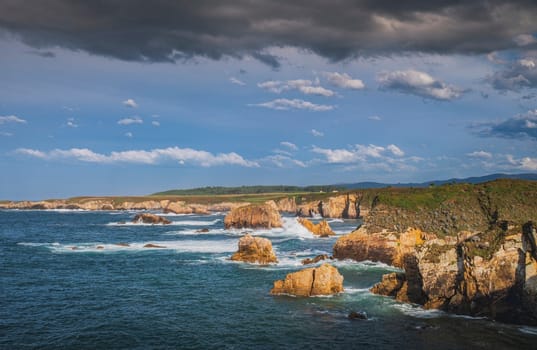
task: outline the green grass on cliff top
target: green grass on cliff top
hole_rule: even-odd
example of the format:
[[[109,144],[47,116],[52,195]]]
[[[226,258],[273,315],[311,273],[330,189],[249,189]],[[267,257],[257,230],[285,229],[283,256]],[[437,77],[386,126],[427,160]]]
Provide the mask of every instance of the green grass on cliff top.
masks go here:
[[[537,181],[513,180],[496,180],[487,183],[475,185],[471,184],[448,184],[440,186],[432,186],[428,188],[388,188],[377,190],[368,190],[366,195],[371,202],[375,201],[379,204],[384,204],[388,206],[411,210],[422,209],[435,209],[448,202],[458,203],[462,205],[472,198],[476,198],[480,196],[486,196],[492,199],[496,203],[506,207],[524,204],[537,207]]]

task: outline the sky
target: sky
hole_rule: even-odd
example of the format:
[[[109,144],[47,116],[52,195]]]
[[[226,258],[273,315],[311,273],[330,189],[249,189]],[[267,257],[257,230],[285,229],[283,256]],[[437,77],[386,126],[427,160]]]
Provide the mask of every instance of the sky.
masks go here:
[[[0,0],[0,200],[61,198],[83,195],[142,195],[170,189],[208,186],[337,184],[370,181],[390,183],[415,182],[502,173],[537,173],[537,21],[537,4],[533,1],[412,1],[398,2],[378,0],[292,1],[146,1]]]

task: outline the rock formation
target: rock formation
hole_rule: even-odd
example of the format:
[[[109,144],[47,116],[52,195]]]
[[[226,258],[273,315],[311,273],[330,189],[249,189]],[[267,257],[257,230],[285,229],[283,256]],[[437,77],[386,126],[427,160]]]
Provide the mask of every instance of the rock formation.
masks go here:
[[[321,237],[326,237],[330,236],[335,235],[328,223],[324,220],[321,221],[317,224],[312,223],[310,220],[303,218],[299,218],[298,221],[300,224],[306,228],[315,235],[317,235]]]
[[[371,203],[370,212],[364,220],[364,225],[350,234],[339,239],[334,246],[334,257],[341,259],[348,258],[359,261],[368,260],[381,262],[402,268],[405,272],[388,274],[370,290],[375,293],[394,297],[398,300],[420,304],[429,309],[434,308],[456,313],[490,317],[501,321],[531,324],[537,324],[537,235],[535,222],[537,218],[537,183],[527,182],[500,181],[479,185],[450,185],[436,189],[383,190]]]
[[[163,217],[158,216],[158,215],[147,213],[142,213],[140,214],[136,214],[132,222],[134,223],[155,224],[162,224],[164,225],[171,224],[171,221]]]
[[[312,216],[319,215],[326,218],[344,218],[355,219],[367,215],[368,211],[366,206],[362,207],[361,203],[362,199],[362,195],[359,193],[348,193],[350,194],[337,195],[331,196],[323,200],[311,201],[303,203],[297,206],[297,215],[302,216]]]
[[[239,207],[234,209],[225,216],[224,223],[226,229],[233,228],[268,228],[281,227],[282,225],[280,214],[278,212],[274,207],[269,204],[265,204],[261,205],[251,205]]]
[[[290,213],[295,214],[297,211],[297,207],[296,202],[294,197],[287,197],[276,201],[276,204],[279,211],[282,212]]]
[[[329,295],[343,292],[343,277],[336,268],[328,264],[324,264],[316,268],[309,268],[296,272],[288,274],[284,280],[278,280],[274,282],[274,287],[270,293],[275,295],[280,294],[286,294],[306,297],[320,295]]]
[[[324,254],[320,255],[318,255],[313,258],[307,258],[302,260],[301,263],[304,265],[310,264],[314,264],[320,261],[328,259],[328,255]]]
[[[238,247],[238,251],[232,255],[231,260],[262,264],[276,263],[277,259],[272,248],[272,245],[269,239],[258,237],[254,237],[249,234],[247,234],[239,239]]]

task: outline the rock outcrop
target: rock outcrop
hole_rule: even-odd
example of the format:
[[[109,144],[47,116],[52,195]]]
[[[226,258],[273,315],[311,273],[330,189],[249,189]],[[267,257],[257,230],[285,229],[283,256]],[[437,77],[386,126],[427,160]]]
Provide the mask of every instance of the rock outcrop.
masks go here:
[[[360,203],[362,198],[361,194],[357,193],[349,194],[331,196],[323,200],[306,202],[297,206],[297,215],[302,216],[310,216],[308,217],[319,215],[326,218],[346,218],[353,219],[358,218],[368,213],[367,207],[362,208]]]
[[[322,220],[317,224],[315,224],[309,220],[304,218],[300,218],[299,217],[298,222],[312,233],[321,237],[326,237],[335,235],[331,228],[326,220]]]
[[[136,214],[133,220],[131,221],[134,223],[155,224],[161,224],[166,225],[171,224],[171,221],[163,217],[154,214],[146,213],[142,213],[140,214]]]
[[[225,216],[224,223],[226,229],[233,228],[273,228],[282,226],[281,218],[279,213],[271,204],[264,204],[262,205],[254,205],[242,206],[234,209]]]
[[[400,301],[420,304],[427,308],[477,316],[484,316],[506,322],[537,324],[537,235],[535,222],[537,217],[537,183],[518,183],[500,181],[482,185],[451,185],[440,189],[398,190],[381,192],[371,207],[362,227],[337,241],[334,247],[334,258],[378,261],[404,269],[404,273],[393,273],[385,275],[381,281],[370,290],[374,293],[391,296]]]
[[[276,204],[279,211],[282,212],[296,214],[297,210],[297,207],[296,202],[294,197],[287,197],[276,201]]]
[[[283,294],[308,297],[310,296],[335,294],[343,292],[343,277],[336,268],[328,264],[324,264],[316,268],[309,268],[296,272],[288,274],[284,280],[279,280],[274,282],[274,287],[270,293],[274,295]]]
[[[318,255],[313,258],[307,258],[302,260],[301,262],[303,265],[314,264],[320,261],[328,259],[328,255],[324,254],[320,255]]]
[[[238,251],[232,255],[231,260],[238,261],[242,261],[250,263],[256,263],[265,265],[271,263],[276,263],[277,259],[273,250],[271,242],[268,239],[259,237],[254,237],[249,234],[247,234],[239,239],[238,247]]]

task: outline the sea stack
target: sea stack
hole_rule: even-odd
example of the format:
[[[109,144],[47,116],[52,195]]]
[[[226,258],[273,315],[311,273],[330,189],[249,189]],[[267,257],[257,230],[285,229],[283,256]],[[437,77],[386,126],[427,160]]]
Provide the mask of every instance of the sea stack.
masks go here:
[[[307,297],[319,295],[330,295],[343,292],[343,277],[335,267],[329,264],[324,264],[316,268],[308,268],[303,270],[288,274],[284,280],[278,280],[274,282],[274,287],[270,293],[274,295],[284,294]]]
[[[238,261],[242,261],[250,263],[256,263],[265,265],[271,263],[276,263],[277,259],[272,248],[272,244],[269,239],[258,237],[254,237],[249,234],[247,234],[239,239],[238,250],[231,258],[231,260]]]

